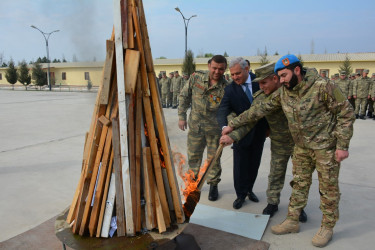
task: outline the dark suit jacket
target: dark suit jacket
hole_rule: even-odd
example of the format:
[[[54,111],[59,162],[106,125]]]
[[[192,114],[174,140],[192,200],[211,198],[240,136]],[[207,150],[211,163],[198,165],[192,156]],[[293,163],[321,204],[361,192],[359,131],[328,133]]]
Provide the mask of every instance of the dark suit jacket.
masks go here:
[[[251,104],[244,91],[241,86],[232,81],[232,83],[225,88],[225,93],[218,110],[217,115],[217,119],[220,127],[227,126],[228,122],[227,117],[231,112],[235,112],[237,116],[238,115],[250,108]],[[268,127],[267,121],[263,117],[257,124],[248,134],[237,143],[238,146],[244,147],[248,147],[254,145],[256,146],[259,143],[263,143],[265,139],[265,134]],[[252,94],[256,93],[260,89],[258,83],[252,82]],[[255,78],[255,74],[250,73],[252,81]]]

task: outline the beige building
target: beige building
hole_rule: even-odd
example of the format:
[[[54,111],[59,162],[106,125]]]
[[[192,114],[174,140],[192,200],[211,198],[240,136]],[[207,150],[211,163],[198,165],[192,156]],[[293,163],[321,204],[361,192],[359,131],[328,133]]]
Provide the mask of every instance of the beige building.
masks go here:
[[[61,85],[82,86],[87,85],[89,78],[93,85],[96,86],[100,85],[102,74],[102,69],[105,62],[76,62],[74,63],[51,63],[50,67],[52,83],[57,86]],[[375,73],[375,52],[371,52],[367,53],[354,53],[342,54],[338,53],[334,54],[309,54],[301,55],[305,67],[313,67],[317,69],[320,74],[324,70],[328,77],[336,73],[339,73],[339,67],[345,60],[346,54],[350,59],[353,72],[362,72],[363,69],[369,69],[370,73]],[[154,64],[156,75],[161,71],[166,71],[167,73],[178,70],[181,75],[183,59],[154,59]],[[196,68],[198,70],[207,70],[207,62],[209,58],[195,58]],[[261,56],[243,56],[251,62],[251,69],[255,69],[260,66]],[[0,85],[9,84],[5,78],[6,70],[8,68],[0,68]],[[267,59],[271,62],[277,61],[282,55],[277,56],[268,56]],[[42,64],[44,70],[47,71],[47,64]],[[228,57],[228,62],[235,57]]]

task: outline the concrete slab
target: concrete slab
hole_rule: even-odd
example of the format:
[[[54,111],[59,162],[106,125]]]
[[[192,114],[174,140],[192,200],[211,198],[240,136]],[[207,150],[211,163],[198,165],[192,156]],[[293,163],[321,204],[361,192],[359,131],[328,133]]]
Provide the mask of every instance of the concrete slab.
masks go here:
[[[79,178],[80,173],[85,133],[89,128],[96,93],[76,93],[0,90],[0,219],[0,242],[33,228],[58,214],[70,204]],[[372,214],[375,206],[375,182],[373,181],[375,174],[374,162],[375,158],[373,145],[375,120],[356,120],[355,130],[350,149],[350,157],[342,163],[340,174],[341,201],[340,206],[340,220],[337,224],[333,240],[325,249],[371,249],[375,242],[375,218]],[[280,223],[285,217],[291,189],[288,184],[291,179],[291,167],[287,171],[286,184],[281,195],[281,202],[278,213],[270,220],[262,239],[271,244],[270,249],[315,249],[311,244],[311,239],[319,227],[321,218],[319,206],[318,182],[314,173],[309,200],[306,210],[308,217],[308,222],[301,225],[301,233],[282,236],[273,235],[270,231],[270,226]],[[219,186],[219,200],[212,202],[207,199],[208,186],[203,187],[200,204],[234,211],[232,204],[235,199],[232,177],[232,153],[230,148],[226,147],[221,158],[223,169],[221,182]],[[260,203],[254,203],[247,200],[239,211],[254,214],[261,213],[266,204],[266,192],[270,158],[269,141],[267,138],[257,181],[254,187],[254,191],[260,199]],[[166,118],[171,145],[173,150],[186,154],[186,132],[180,131],[177,126],[177,110],[164,109]]]

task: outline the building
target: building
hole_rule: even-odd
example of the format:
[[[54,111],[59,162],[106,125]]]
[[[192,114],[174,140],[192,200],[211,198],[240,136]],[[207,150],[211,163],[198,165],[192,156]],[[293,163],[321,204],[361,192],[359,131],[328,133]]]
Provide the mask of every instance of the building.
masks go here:
[[[93,86],[100,86],[104,62],[75,62],[73,63],[50,63],[51,79],[52,84],[57,86],[61,85],[80,86],[84,86],[88,84],[88,80],[91,80]],[[324,70],[327,76],[329,76],[339,72],[339,68],[345,60],[347,55],[350,59],[353,72],[362,72],[363,69],[369,69],[371,73],[375,73],[375,52],[369,52],[367,53],[355,53],[317,54],[310,54],[300,55],[305,67],[313,67],[317,69],[320,74]],[[183,59],[154,59],[154,63],[155,73],[158,74],[162,71],[166,71],[168,73],[177,70],[182,73]],[[196,68],[198,70],[207,70],[207,63],[209,58],[195,58]],[[260,66],[261,56],[243,56],[251,62],[251,69],[254,69]],[[9,84],[6,79],[5,76],[7,68],[0,68],[0,84],[4,85]],[[268,56],[267,59],[271,62],[276,62],[282,55],[277,56]],[[47,64],[45,63],[41,65],[47,72]],[[235,57],[228,57],[228,62]]]

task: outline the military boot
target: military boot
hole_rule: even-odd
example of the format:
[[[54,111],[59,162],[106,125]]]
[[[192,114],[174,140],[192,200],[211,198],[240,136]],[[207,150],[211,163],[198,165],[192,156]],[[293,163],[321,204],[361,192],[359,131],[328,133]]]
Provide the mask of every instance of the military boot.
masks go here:
[[[263,210],[263,214],[266,215],[270,215],[270,217],[274,217],[273,216],[278,210],[278,205],[268,204],[266,208]]]
[[[368,118],[373,118],[373,113],[369,111],[367,113]]]
[[[360,115],[360,117],[359,118],[363,120],[367,120],[366,119],[364,115]]]
[[[333,229],[322,226],[321,226],[317,233],[315,235],[312,239],[312,244],[317,247],[323,247],[327,245],[328,243],[332,238],[333,233]]]
[[[289,219],[287,219],[282,222],[282,223],[271,227],[271,230],[273,234],[280,235],[291,233],[298,233],[299,231],[299,223],[300,222]]]
[[[218,189],[217,185],[211,184],[210,183],[210,187],[208,199],[211,201],[216,201],[218,198]]]
[[[357,120],[358,118],[359,120],[359,115],[358,114],[355,115]]]

